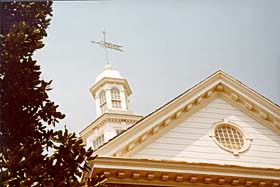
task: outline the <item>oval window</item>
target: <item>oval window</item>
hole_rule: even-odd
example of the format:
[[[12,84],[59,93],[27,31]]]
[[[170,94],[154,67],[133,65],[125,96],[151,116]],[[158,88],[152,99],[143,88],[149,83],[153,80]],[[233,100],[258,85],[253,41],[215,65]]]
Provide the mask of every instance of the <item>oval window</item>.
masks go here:
[[[218,145],[222,148],[228,151],[233,153],[234,155],[238,155],[239,153],[244,151],[248,149],[250,145],[250,139],[246,137],[245,133],[241,128],[234,124],[230,122],[217,122],[219,123],[215,124],[212,130],[211,136]]]

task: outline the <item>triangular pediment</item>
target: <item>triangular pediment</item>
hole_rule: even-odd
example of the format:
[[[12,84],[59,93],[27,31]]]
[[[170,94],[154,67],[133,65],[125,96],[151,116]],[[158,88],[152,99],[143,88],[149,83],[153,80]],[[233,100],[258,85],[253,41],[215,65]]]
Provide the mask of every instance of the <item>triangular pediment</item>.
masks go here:
[[[181,117],[171,123],[170,126],[160,132],[152,138],[148,139],[145,144],[144,142],[122,156],[139,159],[164,160],[182,161],[194,163],[204,163],[221,164],[247,166],[249,167],[280,168],[280,136],[276,133],[261,124],[220,97],[219,96],[202,108],[190,116],[185,116],[182,113]],[[232,137],[231,144],[238,145],[247,143],[242,152],[237,152],[235,153],[222,147],[215,139],[212,135],[212,132],[216,126],[216,124],[229,124],[238,127],[245,134],[241,134],[245,137],[245,142],[237,142],[240,141],[239,137],[234,137],[231,132],[227,129],[223,132],[221,136]],[[221,137],[224,141],[226,137]]]
[[[264,140],[263,147],[267,144],[273,145],[276,151],[272,151],[267,164],[263,167],[269,167],[269,164],[274,164],[280,156],[280,141],[279,137],[280,131],[280,110],[278,106],[231,77],[220,71],[218,71],[205,80],[177,97],[138,122],[126,131],[103,146],[94,152],[101,156],[127,157],[166,160],[178,160],[194,162],[204,162],[215,163],[215,160],[220,163],[226,162],[235,165],[241,164],[252,158],[246,154],[246,158],[240,162],[236,162],[237,155],[228,152],[219,148],[209,137],[211,126],[216,122],[224,120],[228,120],[236,123],[243,128],[247,125],[253,128],[245,128],[251,135],[253,131],[259,131],[252,135]],[[251,154],[265,154],[265,149],[258,145],[260,149],[249,153]],[[190,134],[192,138],[183,138]],[[206,149],[202,149],[203,142]],[[259,137],[261,134],[265,134],[265,136]],[[258,153],[261,149],[264,153]],[[207,158],[213,156],[212,160]],[[234,161],[229,162],[232,157]],[[212,111],[219,111],[216,114]],[[257,155],[255,159],[260,159]],[[221,156],[222,153],[227,156]],[[192,155],[189,153],[193,151]]]

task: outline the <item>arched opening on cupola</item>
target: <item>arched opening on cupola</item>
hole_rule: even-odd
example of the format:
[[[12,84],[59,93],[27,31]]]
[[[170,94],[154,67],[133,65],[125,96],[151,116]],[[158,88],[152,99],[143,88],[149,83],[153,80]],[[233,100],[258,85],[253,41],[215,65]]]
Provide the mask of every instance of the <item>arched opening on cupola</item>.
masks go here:
[[[99,94],[100,108],[101,113],[104,113],[107,109],[106,97],[105,92],[104,90],[101,90]]]
[[[121,101],[120,92],[118,88],[114,87],[111,89],[111,94],[112,108],[116,109],[120,109],[122,108]]]

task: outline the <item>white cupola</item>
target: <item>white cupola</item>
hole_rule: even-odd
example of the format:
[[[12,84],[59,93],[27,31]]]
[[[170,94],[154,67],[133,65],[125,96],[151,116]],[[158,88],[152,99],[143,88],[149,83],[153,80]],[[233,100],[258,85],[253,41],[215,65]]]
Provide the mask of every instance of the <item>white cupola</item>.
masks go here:
[[[96,119],[88,126],[80,132],[80,134],[85,144],[89,147],[96,149],[105,143],[125,130],[142,118],[142,116],[136,115],[131,112],[128,107],[128,97],[132,92],[128,83],[127,79],[123,78],[118,71],[112,69],[112,65],[107,64],[103,72],[97,77],[94,85],[89,89],[94,98],[96,102]]]
[[[101,74],[97,76],[94,85],[90,89],[90,91],[95,100],[96,104],[96,119],[79,133],[87,147],[91,147],[94,149],[96,149],[104,144],[127,129],[141,119],[142,119],[142,116],[133,114],[129,109],[128,104],[128,98],[132,93],[131,89],[128,83],[127,79],[123,78],[118,71],[112,69],[112,65],[107,64]],[[105,30],[104,33],[104,40],[99,42],[93,41],[91,42],[98,44],[105,49],[106,55],[106,61],[108,64],[108,59],[107,48],[122,51],[121,46],[106,42],[105,35]]]
[[[98,76],[97,77],[95,83],[90,89],[91,93],[93,96],[95,100],[96,104],[96,114],[97,118],[103,114],[107,113],[130,114],[131,113],[128,108],[128,97],[132,92],[128,83],[127,79],[123,78],[117,70],[112,70],[112,65],[108,64],[105,67],[103,72]]]

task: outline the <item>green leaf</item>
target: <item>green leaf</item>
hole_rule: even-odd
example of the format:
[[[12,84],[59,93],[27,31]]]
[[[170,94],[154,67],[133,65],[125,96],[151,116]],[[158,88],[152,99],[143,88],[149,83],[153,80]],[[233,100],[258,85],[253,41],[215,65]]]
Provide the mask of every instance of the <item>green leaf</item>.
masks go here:
[[[34,187],[40,183],[36,181],[32,183],[31,187]]]

